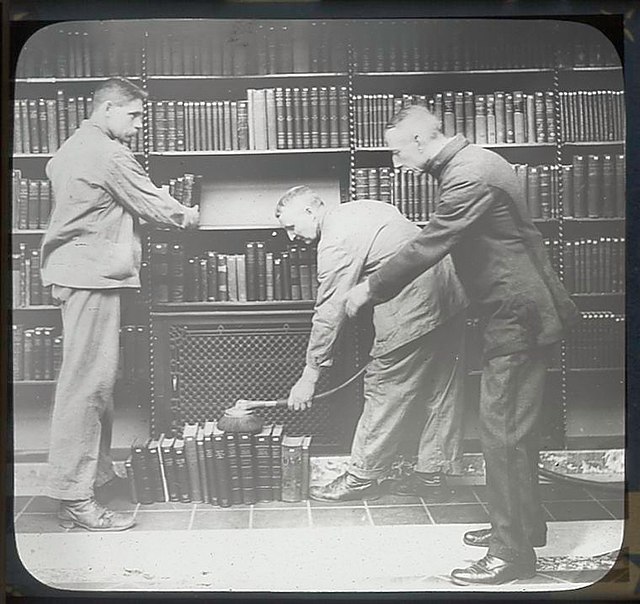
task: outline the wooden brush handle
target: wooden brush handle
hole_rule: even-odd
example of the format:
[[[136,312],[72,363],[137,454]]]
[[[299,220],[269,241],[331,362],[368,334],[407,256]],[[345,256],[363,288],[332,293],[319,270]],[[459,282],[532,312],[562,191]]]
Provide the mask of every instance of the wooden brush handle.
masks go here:
[[[247,410],[260,409],[274,408],[287,407],[287,399],[267,400],[249,400],[241,399],[237,401],[236,406],[237,407]]]

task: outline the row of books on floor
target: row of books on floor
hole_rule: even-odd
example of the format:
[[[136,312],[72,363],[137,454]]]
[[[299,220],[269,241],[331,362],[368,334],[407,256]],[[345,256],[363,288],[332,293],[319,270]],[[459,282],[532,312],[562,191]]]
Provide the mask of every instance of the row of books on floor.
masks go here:
[[[174,178],[169,179],[169,182],[164,184],[171,196],[182,204],[190,207],[199,206],[201,201],[202,187],[202,175],[197,175],[189,173],[185,173],[184,175]]]
[[[221,253],[210,250],[197,257],[186,257],[183,244],[159,242],[152,244],[150,265],[153,302],[162,303],[170,302],[233,301],[314,300],[317,292],[317,270],[315,250],[302,246],[289,246],[285,252],[266,252],[265,242],[246,242],[244,254]]]
[[[624,91],[610,90],[582,90],[580,91],[566,91],[560,92],[560,130],[562,140],[566,142],[619,141],[625,138],[626,119],[625,114],[625,96]]]
[[[581,239],[565,242],[564,251],[564,284],[571,293],[617,293],[624,292],[625,288],[624,266],[625,262],[625,237],[600,237],[591,239]]]
[[[311,436],[293,436],[285,434],[283,424],[268,424],[258,434],[226,432],[219,429],[216,421],[207,421],[201,424],[186,423],[181,434],[174,437],[161,434],[158,438],[134,442],[130,456],[125,462],[133,502],[143,504],[158,502],[207,503],[223,507],[241,504],[276,501],[295,502],[307,499],[310,473],[309,455]]]
[[[458,71],[462,70],[549,67],[553,65],[554,50],[552,45],[545,44],[538,34],[536,28],[524,28],[511,24],[510,29],[514,27],[520,30],[518,34],[510,33],[505,37],[504,25],[500,26],[485,23],[481,25],[462,22],[441,23],[420,21],[386,21],[381,21],[358,24],[351,35],[353,39],[354,53],[357,69],[364,72],[405,71]]]
[[[17,251],[12,253],[12,299],[14,308],[22,308],[31,306],[52,305],[51,286],[43,286],[40,272],[41,262],[41,253],[39,248],[29,248],[26,243],[20,242]]]
[[[624,154],[608,155],[610,154],[596,155],[573,155],[571,166],[563,166],[564,189],[563,204],[565,215],[580,218],[625,217],[625,185],[626,171]]]
[[[247,100],[199,101],[157,101],[151,103],[150,120],[151,143],[153,151],[249,150],[347,147],[349,143],[348,97],[346,87],[326,87],[247,89]]]
[[[46,154],[55,152],[62,144],[80,125],[82,121],[90,116],[92,109],[92,97],[67,97],[63,90],[58,90],[55,99],[44,98],[30,99],[18,99],[14,101],[14,153],[42,153]],[[127,145],[136,153],[142,152],[142,132],[138,131]]]
[[[554,91],[538,91],[533,93],[496,91],[488,94],[477,94],[472,91],[447,91],[431,95],[405,94],[398,96],[391,94],[359,94],[354,97],[356,121],[356,145],[366,147],[383,145],[385,126],[399,109],[414,104],[424,105],[438,117],[446,137],[462,133],[470,142],[481,144],[512,143],[554,143],[556,138],[555,95]]]
[[[12,333],[13,376],[15,381],[48,380],[55,380],[62,362],[62,350],[63,340],[57,328],[44,326],[38,326],[29,329],[23,324],[13,324]]]
[[[15,168],[12,172],[12,225],[14,229],[43,229],[47,227],[53,203],[53,195],[50,181],[46,179],[33,179],[23,178],[21,170]]]
[[[567,356],[568,366],[572,368],[620,368],[624,366],[625,316],[608,311],[591,311],[582,313],[582,320],[577,326],[573,328],[568,337]]]

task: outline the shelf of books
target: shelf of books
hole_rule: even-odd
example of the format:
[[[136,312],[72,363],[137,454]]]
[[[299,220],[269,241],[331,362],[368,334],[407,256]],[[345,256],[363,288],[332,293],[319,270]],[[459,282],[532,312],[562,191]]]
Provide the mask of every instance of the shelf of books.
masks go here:
[[[151,384],[151,436],[181,437],[184,423],[212,421],[242,388],[240,380],[228,393],[222,388],[234,362],[247,370],[242,376],[255,398],[284,397],[302,369],[317,285],[314,247],[289,241],[273,215],[278,198],[293,185],[308,184],[330,205],[368,197],[393,204],[413,222],[424,227],[439,202],[435,179],[393,167],[384,142],[384,126],[399,107],[421,102],[439,115],[445,135],[464,134],[470,141],[501,154],[513,164],[552,261],[586,317],[553,362],[554,384],[548,398],[563,401],[556,444],[579,429],[566,423],[585,393],[573,386],[587,374],[606,414],[606,387],[618,396],[621,360],[624,319],[625,120],[622,72],[613,47],[597,32],[574,22],[535,22],[394,20],[374,21],[157,21],[144,23],[79,23],[51,26],[30,41],[21,58],[16,79],[13,182],[14,302],[16,308],[48,309],[48,291],[38,287],[39,237],[45,231],[52,200],[43,164],[91,110],[91,94],[96,83],[112,75],[124,75],[142,83],[149,93],[143,132],[132,144],[154,181],[186,205],[201,207],[201,228],[188,234],[145,226],[144,286],[125,324],[141,326],[148,349],[147,381]],[[314,434],[320,420],[323,435],[313,443],[346,451],[361,402],[355,395],[340,414],[321,404],[307,422],[305,414],[280,416],[287,434]],[[43,350],[46,340],[38,311],[22,312]],[[222,358],[238,349],[214,371],[221,383],[211,383],[205,374],[213,356]],[[221,389],[212,405],[205,387]],[[41,365],[33,382],[54,371]],[[59,323],[52,322],[51,338],[59,337]],[[277,365],[263,366],[263,356]]]

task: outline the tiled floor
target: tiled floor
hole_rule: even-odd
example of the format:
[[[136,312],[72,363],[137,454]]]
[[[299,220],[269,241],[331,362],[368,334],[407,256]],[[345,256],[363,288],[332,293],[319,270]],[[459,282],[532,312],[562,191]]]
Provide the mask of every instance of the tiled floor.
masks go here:
[[[23,564],[39,581],[67,589],[125,590],[243,590],[247,580],[241,569],[251,567],[255,590],[320,590],[373,591],[456,590],[449,577],[451,569],[481,557],[483,551],[463,545],[461,537],[466,530],[487,525],[486,487],[459,483],[452,487],[449,502],[386,494],[374,501],[333,504],[311,501],[292,503],[273,502],[220,508],[205,504],[159,503],[144,505],[130,503],[125,492],[110,493],[110,507],[135,513],[136,527],[122,533],[97,534],[78,529],[62,529],[56,519],[57,503],[43,496],[15,496],[14,505],[16,540]],[[621,494],[561,484],[545,484],[540,487],[549,526],[548,546],[538,550],[538,574],[531,581],[514,583],[503,589],[546,590],[573,589],[600,579],[612,566],[620,541],[625,508]],[[291,570],[273,577],[273,555],[285,559]],[[174,551],[181,551],[180,560],[173,559]],[[107,551],[111,552],[108,563],[102,553]]]
[[[485,486],[459,485],[451,488],[451,496],[447,502],[385,494],[375,501],[359,501],[334,504],[312,501],[293,503],[273,502],[220,508],[208,504],[158,503],[143,505],[130,503],[125,493],[114,493],[108,504],[114,509],[135,512],[137,523],[135,530],[150,531],[219,529],[284,528],[299,528],[321,526],[377,526],[488,523]],[[540,489],[547,521],[606,520],[624,518],[624,501],[619,493],[560,484],[543,484]],[[55,517],[56,503],[44,496],[29,497],[17,496],[15,500],[16,533],[55,532],[66,530],[59,527]]]

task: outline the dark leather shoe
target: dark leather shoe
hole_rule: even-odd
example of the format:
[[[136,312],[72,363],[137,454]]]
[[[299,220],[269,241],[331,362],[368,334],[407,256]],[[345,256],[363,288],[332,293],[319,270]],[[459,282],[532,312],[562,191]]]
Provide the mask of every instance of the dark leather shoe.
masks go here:
[[[478,547],[489,547],[492,534],[492,530],[490,527],[485,529],[480,529],[466,532],[463,537],[463,541],[466,545]],[[547,545],[546,536],[542,537],[543,538],[532,539],[531,545],[534,547],[543,547]]]
[[[311,487],[309,490],[309,496],[312,500],[327,502],[335,502],[365,499],[377,499],[380,494],[378,484],[376,480],[368,480],[359,478],[350,473],[346,472],[335,479],[326,485],[318,487]]]
[[[451,492],[446,483],[444,476],[440,472],[431,474],[414,472],[393,483],[390,487],[390,492],[398,495],[422,497],[430,501],[444,502],[449,500],[451,496]]]
[[[531,562],[527,564],[516,562],[509,562],[495,556],[487,555],[467,568],[453,570],[451,576],[454,582],[461,585],[477,584],[492,585],[497,585],[520,579],[529,579],[535,576],[535,562]]]
[[[119,512],[115,512],[104,507],[91,498],[89,499],[74,501],[65,501],[61,502],[58,518],[62,527],[70,529],[77,525],[91,531],[99,531],[104,532],[125,530],[134,526],[135,522],[133,514]]]

